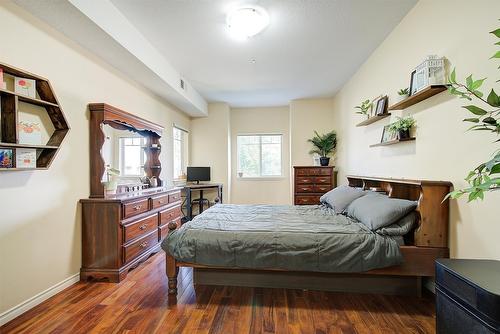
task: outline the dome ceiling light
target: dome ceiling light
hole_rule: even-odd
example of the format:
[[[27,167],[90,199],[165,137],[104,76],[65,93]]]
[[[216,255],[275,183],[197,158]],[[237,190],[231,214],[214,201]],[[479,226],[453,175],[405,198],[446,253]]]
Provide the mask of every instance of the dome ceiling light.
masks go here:
[[[226,21],[229,32],[234,37],[238,39],[246,39],[256,35],[268,26],[269,22],[269,16],[265,9],[257,6],[243,6],[230,11],[227,15]]]

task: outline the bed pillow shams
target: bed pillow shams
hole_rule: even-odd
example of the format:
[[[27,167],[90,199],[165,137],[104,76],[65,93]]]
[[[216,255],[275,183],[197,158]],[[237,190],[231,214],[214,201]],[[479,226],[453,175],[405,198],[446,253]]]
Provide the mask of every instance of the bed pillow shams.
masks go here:
[[[375,194],[370,194],[356,199],[349,204],[346,211],[349,216],[356,219],[373,231],[392,224],[405,216],[417,207],[417,202],[408,200],[391,198],[383,195]]]
[[[322,195],[319,201],[328,205],[338,214],[342,213],[350,203],[359,198],[365,195],[365,193],[362,189],[358,188],[351,187],[343,185],[335,188],[332,190]]]

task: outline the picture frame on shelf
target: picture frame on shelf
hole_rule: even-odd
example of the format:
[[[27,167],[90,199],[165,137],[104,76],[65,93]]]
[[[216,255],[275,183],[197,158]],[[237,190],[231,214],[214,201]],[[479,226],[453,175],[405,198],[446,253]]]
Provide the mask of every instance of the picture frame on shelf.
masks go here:
[[[386,114],[385,113],[387,112],[388,102],[388,97],[386,96],[382,96],[377,100],[375,109],[374,114],[373,116]]]
[[[16,167],[19,168],[36,168],[36,149],[22,148],[17,148],[16,151]]]
[[[382,143],[394,140],[398,139],[397,138],[397,134],[390,131],[389,130],[390,125],[386,125],[383,129],[381,140],[380,142]]]
[[[410,77],[409,95],[410,96],[414,95],[417,91],[416,89],[416,85],[415,78],[416,80],[415,73],[416,75],[416,70],[413,70]]]
[[[14,77],[14,92],[17,94],[23,95],[32,98],[36,98],[36,82],[35,80],[19,77]]]
[[[22,144],[38,145],[42,145],[41,127],[39,123],[32,122],[18,121],[18,129],[19,143]]]
[[[14,167],[13,158],[13,149],[1,148],[0,149],[0,168],[12,168]]]

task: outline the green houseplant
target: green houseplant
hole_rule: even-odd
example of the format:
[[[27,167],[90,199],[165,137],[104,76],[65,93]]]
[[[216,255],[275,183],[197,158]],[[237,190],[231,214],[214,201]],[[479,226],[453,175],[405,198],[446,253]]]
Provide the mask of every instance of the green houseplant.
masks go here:
[[[369,118],[374,105],[373,102],[375,101],[371,100],[367,99],[368,100],[362,101],[362,103],[354,108],[358,109],[360,110],[355,113],[367,116]]]
[[[397,133],[399,139],[406,139],[410,137],[410,130],[416,123],[415,119],[414,119],[410,116],[408,117],[402,117],[404,118],[398,117],[397,121],[389,125],[389,131],[393,133]]]
[[[406,97],[410,96],[409,95],[409,88],[402,88],[404,89],[400,89],[398,92],[398,95]]]
[[[457,81],[456,72],[454,68],[448,79],[449,89],[450,93],[468,101],[470,104],[462,106],[471,113],[471,117],[464,119],[463,122],[469,122],[474,124],[468,129],[472,131],[480,131],[492,134],[496,137],[495,143],[499,143],[500,127],[500,98],[492,88],[487,97],[479,90],[486,78],[474,80],[472,74],[466,78],[465,83]],[[485,193],[500,189],[500,150],[498,147],[490,159],[480,164],[470,171],[465,179],[470,184],[468,188],[456,190],[447,195],[455,199],[460,197],[465,194],[468,194],[468,202],[479,199],[483,199]],[[500,40],[500,28],[490,32]],[[500,49],[490,58],[493,59],[500,59]],[[495,45],[500,45],[500,41],[496,41]],[[500,82],[498,79],[495,83]]]
[[[397,93],[398,93],[399,101],[400,101],[404,100],[409,97],[409,88],[402,88],[404,89],[400,89]]]
[[[336,133],[335,131],[331,131],[325,134],[320,134],[316,131],[314,131],[315,135],[314,137],[308,140],[308,142],[312,143],[314,147],[309,153],[312,154],[318,154],[320,157],[320,162],[321,166],[328,166],[330,158],[329,157],[334,151],[336,147],[337,143]]]

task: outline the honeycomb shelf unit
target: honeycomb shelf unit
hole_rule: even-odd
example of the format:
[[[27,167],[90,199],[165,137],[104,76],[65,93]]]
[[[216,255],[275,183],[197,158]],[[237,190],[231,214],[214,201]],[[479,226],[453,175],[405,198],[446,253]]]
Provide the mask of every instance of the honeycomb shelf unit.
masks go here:
[[[4,88],[0,88],[0,96],[1,100],[0,109],[0,126],[1,130],[0,141],[0,149],[12,149],[13,157],[12,168],[0,168],[0,171],[43,170],[48,169],[57,154],[62,143],[70,128],[52,87],[49,81],[45,78],[0,62],[0,67],[3,71],[4,75],[34,80],[36,84],[36,89],[37,97],[29,97]],[[19,106],[21,102],[40,107],[45,110],[54,128],[54,130],[47,142],[43,145],[19,143],[19,136],[18,126],[19,118]],[[36,168],[17,168],[15,155],[18,148],[36,149]]]

